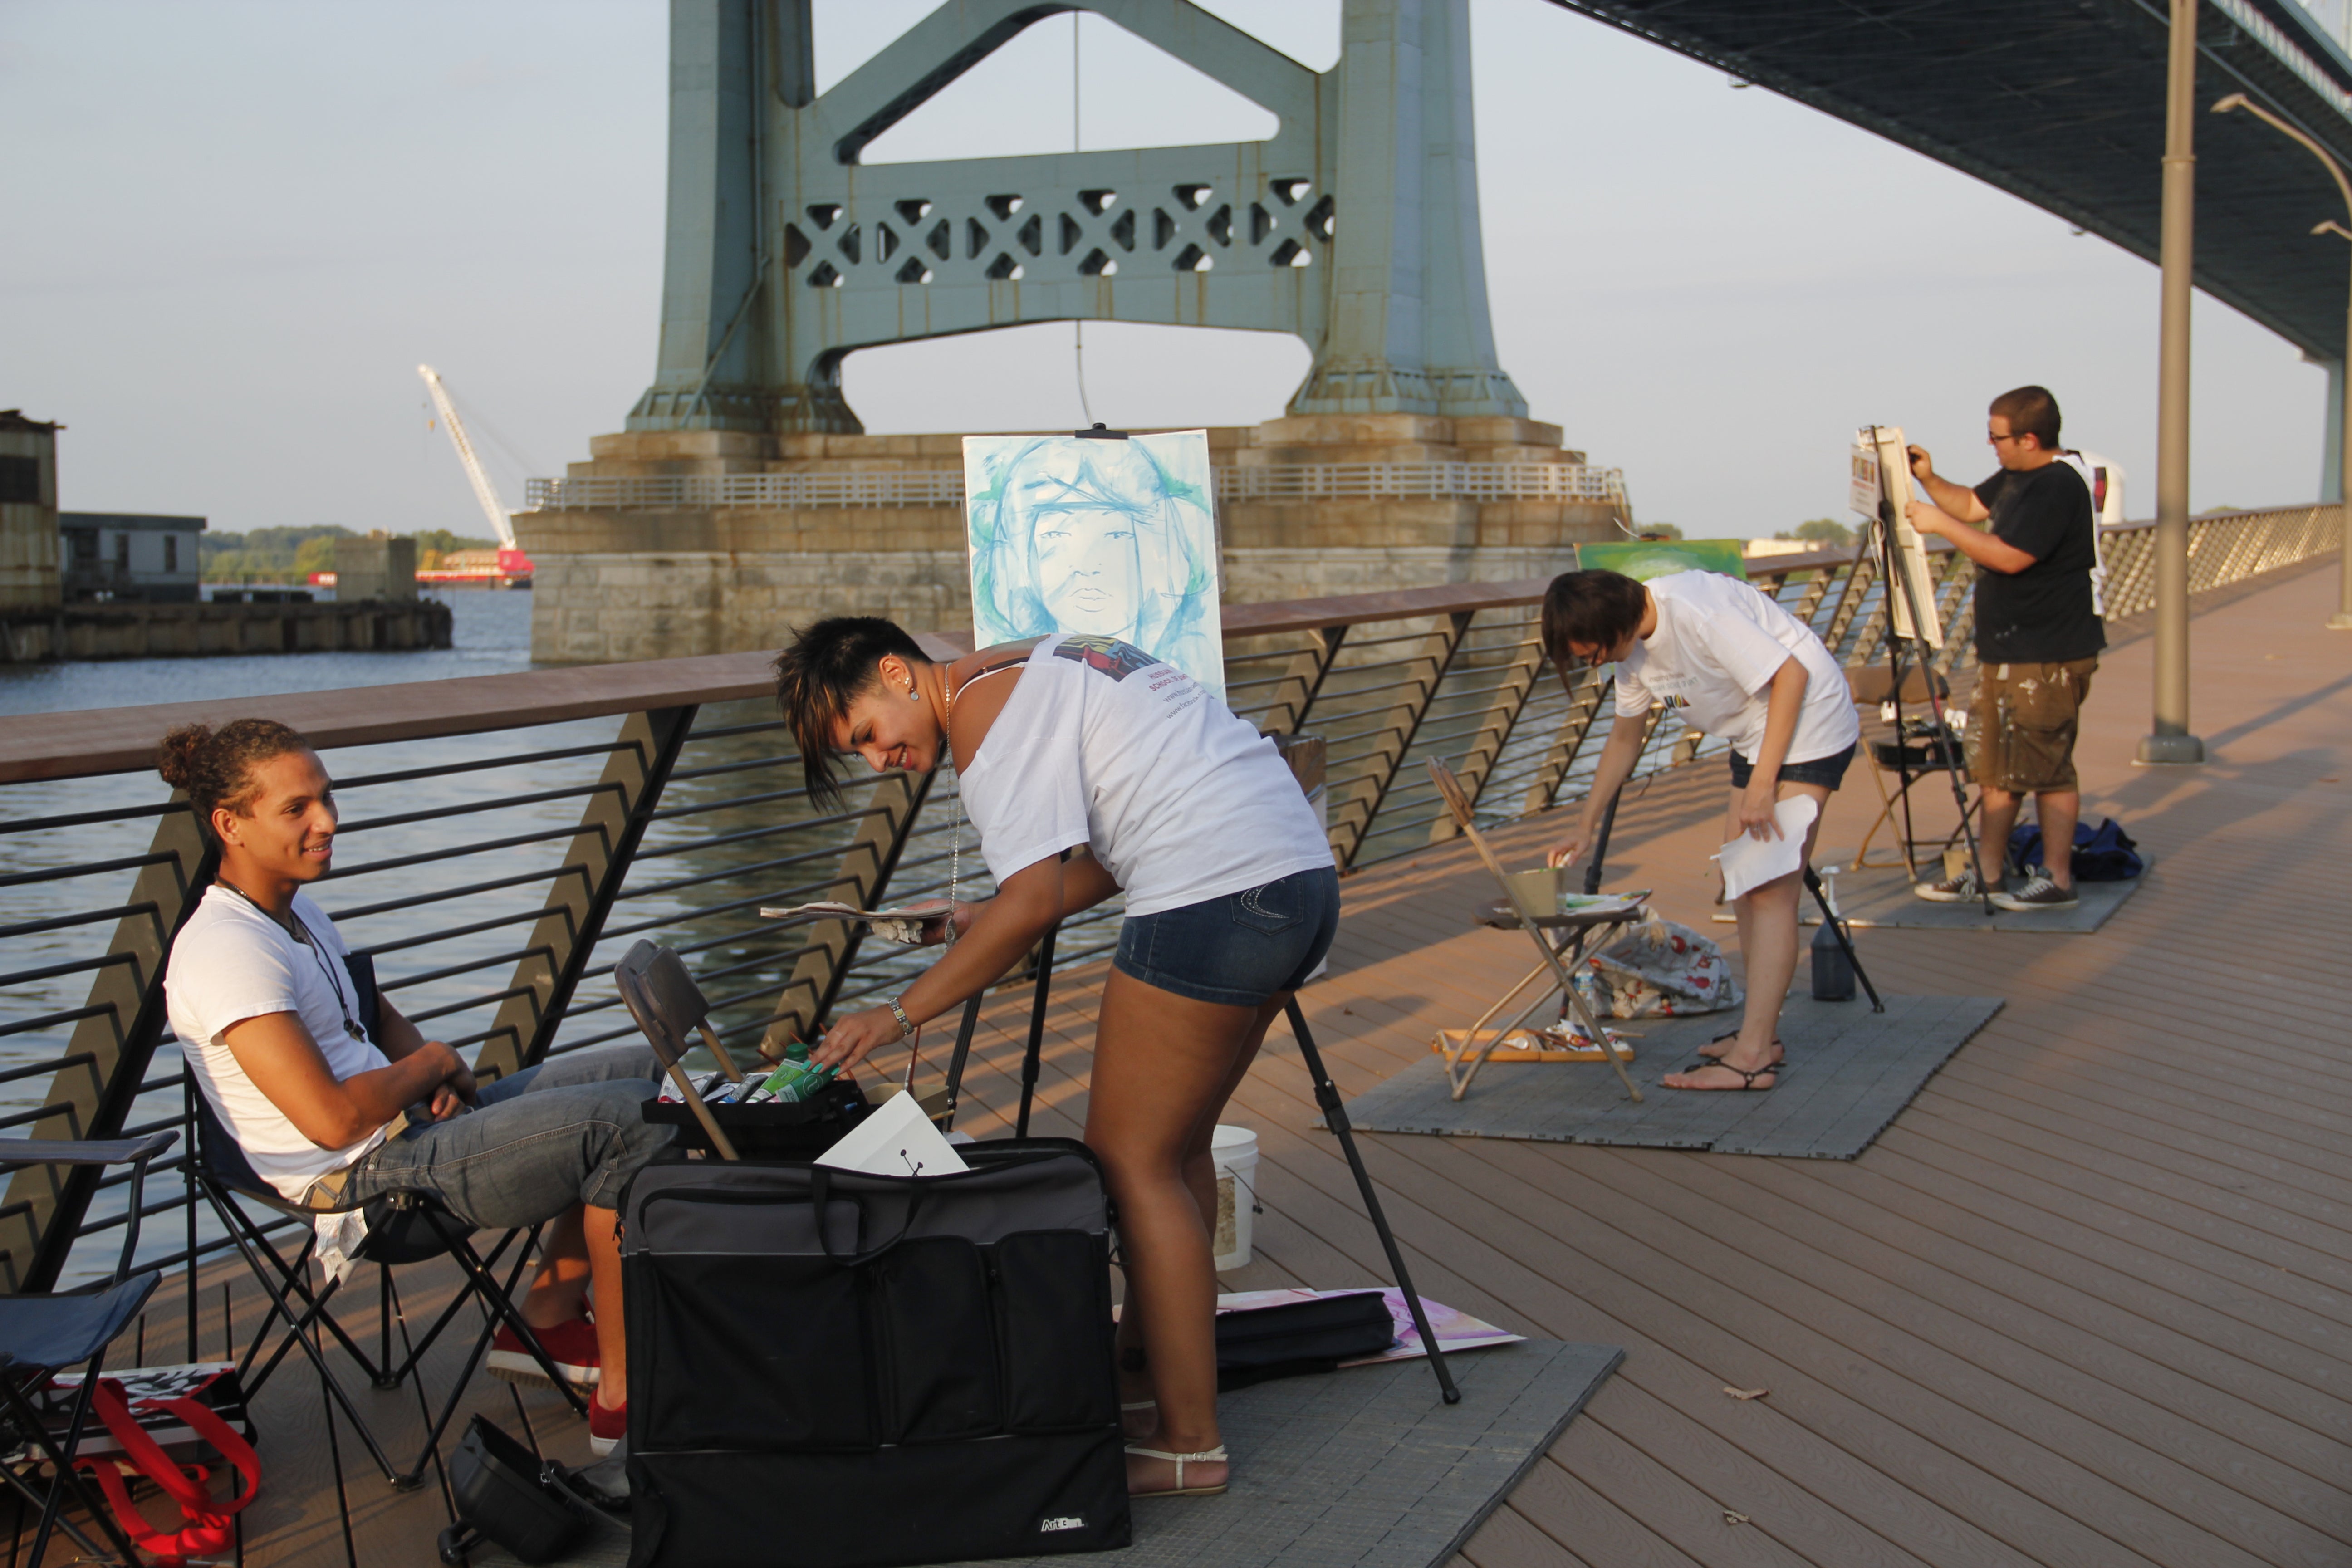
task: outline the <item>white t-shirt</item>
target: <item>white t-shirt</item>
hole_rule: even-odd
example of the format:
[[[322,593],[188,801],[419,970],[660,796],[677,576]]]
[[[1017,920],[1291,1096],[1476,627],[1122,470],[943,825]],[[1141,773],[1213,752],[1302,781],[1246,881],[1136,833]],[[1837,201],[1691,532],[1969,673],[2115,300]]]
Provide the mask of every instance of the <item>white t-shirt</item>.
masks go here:
[[[289,1199],[299,1201],[316,1178],[350,1165],[384,1141],[382,1127],[342,1149],[325,1149],[310,1142],[253,1083],[221,1037],[227,1028],[248,1018],[286,1011],[299,1015],[337,1081],[390,1064],[376,1045],[346,1030],[345,1019],[357,1019],[358,995],[342,961],[349,949],[324,913],[300,891],[292,900],[292,914],[309,931],[312,945],[305,946],[242,895],[215,882],[174,941],[165,976],[168,1016],[196,1082],[257,1172]]]
[[[1125,893],[1128,915],[1142,916],[1204,900],[1334,863],[1324,829],[1275,745],[1182,670],[1108,637],[1064,636],[1039,643],[976,755],[959,769],[963,802],[981,837],[982,854],[998,881],[1076,845],[1087,845]]]
[[[1680,712],[1692,730],[1726,738],[1741,755],[1754,762],[1766,731],[1770,680],[1790,656],[1798,658],[1809,675],[1802,708],[1784,763],[1806,762],[1833,755],[1857,741],[1861,731],[1845,676],[1820,639],[1764,594],[1734,578],[1696,569],[1652,579],[1646,584],[1657,612],[1657,628],[1616,666],[1617,714],[1633,718],[1647,712],[1654,699]]]

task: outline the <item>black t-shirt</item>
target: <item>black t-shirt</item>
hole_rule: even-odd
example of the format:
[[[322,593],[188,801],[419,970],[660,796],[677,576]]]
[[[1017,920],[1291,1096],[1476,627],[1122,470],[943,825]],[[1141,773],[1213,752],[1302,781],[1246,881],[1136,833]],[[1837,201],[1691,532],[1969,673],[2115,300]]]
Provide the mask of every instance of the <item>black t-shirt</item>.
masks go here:
[[[2053,461],[2032,471],[2000,470],[1974,489],[1990,514],[1987,531],[2035,559],[2031,566],[2012,574],[1979,567],[1975,601],[1975,642],[1983,662],[2062,662],[2091,657],[2105,647],[2104,625],[2095,611],[2090,575],[2095,563],[2094,511],[2090,493],[2078,473],[2063,461]]]

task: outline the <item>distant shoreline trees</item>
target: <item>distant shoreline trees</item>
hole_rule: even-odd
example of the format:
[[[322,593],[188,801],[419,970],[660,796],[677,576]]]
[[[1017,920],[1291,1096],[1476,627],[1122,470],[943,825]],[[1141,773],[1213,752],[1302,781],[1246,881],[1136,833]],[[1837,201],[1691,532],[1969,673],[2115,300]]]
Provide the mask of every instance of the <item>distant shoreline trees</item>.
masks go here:
[[[1852,547],[1856,537],[1853,529],[1832,518],[1818,518],[1799,523],[1794,530],[1776,532],[1772,537],[1777,540],[1806,542],[1831,547]]]
[[[306,584],[313,574],[333,571],[336,540],[361,537],[357,531],[338,524],[261,528],[243,532],[207,532],[199,536],[200,571],[205,582],[229,584]],[[415,539],[419,571],[436,570],[445,556],[458,551],[497,548],[497,542],[436,529],[418,531],[404,536]]]

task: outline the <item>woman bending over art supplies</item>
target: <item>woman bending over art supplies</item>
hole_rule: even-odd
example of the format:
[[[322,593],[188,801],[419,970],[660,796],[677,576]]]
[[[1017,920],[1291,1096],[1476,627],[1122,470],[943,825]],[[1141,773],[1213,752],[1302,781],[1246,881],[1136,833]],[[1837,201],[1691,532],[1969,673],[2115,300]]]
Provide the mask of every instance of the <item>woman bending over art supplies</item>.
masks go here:
[[[837,799],[836,752],[855,752],[875,769],[922,772],[951,761],[997,895],[956,910],[957,937],[933,966],[887,1004],[835,1021],[814,1058],[845,1068],[954,1008],[1003,975],[1059,921],[1124,891],[1127,914],[1101,1003],[1085,1131],[1117,1205],[1129,1287],[1120,1329],[1120,1377],[1129,1437],[1129,1487],[1140,1496],[1222,1492],[1229,1473],[1217,1426],[1211,1230],[1216,1198],[1209,1146],[1218,1117],[1277,1015],[1328,951],[1339,916],[1337,874],[1323,830],[1276,747],[1177,668],[1112,638],[1070,635],[989,648],[945,666],[929,661],[908,633],[884,619],[842,617],[804,629],[776,660],[779,704],[800,742],[813,796]]]
[[[1692,730],[1729,740],[1730,798],[1726,837],[1779,838],[1776,803],[1801,793],[1816,803],[1803,848],[1809,859],[1823,805],[1841,782],[1859,740],[1859,726],[1845,677],[1819,638],[1762,593],[1728,576],[1692,570],[1640,583],[1611,571],[1584,571],[1559,575],[1549,586],[1542,612],[1543,643],[1564,670],[1575,660],[1615,663],[1616,716],[1575,836],[1551,847],[1549,864],[1567,866],[1593,840],[1601,815],[1631,773],[1641,751],[1653,700],[1680,710]],[[1769,1090],[1785,1069],[1777,1018],[1796,967],[1801,872],[1790,872],[1733,900],[1748,993],[1742,1026],[1702,1049],[1705,1059],[1662,1080],[1668,1089],[1701,1090]]]

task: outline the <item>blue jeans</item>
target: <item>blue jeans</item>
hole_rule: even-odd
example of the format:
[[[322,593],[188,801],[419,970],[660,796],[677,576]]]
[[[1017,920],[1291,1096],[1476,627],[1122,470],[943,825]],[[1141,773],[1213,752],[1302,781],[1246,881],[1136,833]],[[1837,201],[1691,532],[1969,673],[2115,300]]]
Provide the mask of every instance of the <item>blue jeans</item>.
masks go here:
[[[578,1204],[614,1208],[629,1178],[668,1151],[676,1130],[646,1123],[640,1107],[657,1093],[658,1063],[648,1047],[618,1047],[558,1057],[484,1088],[476,1110],[439,1122],[410,1126],[350,1167],[343,1196],[359,1202],[395,1191],[426,1191],[459,1219],[482,1229],[504,1229],[541,1224]]]
[[[1275,994],[1297,990],[1324,958],[1336,932],[1339,905],[1337,871],[1329,866],[1295,873],[1255,888],[1141,917],[1129,917],[1122,923],[1114,965],[1131,977],[1181,996],[1213,1004],[1257,1007]]]

